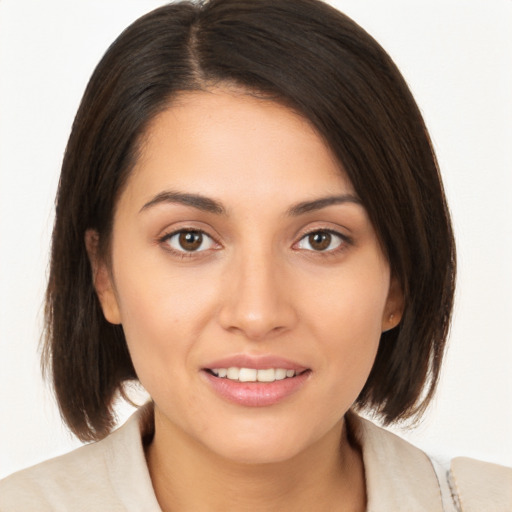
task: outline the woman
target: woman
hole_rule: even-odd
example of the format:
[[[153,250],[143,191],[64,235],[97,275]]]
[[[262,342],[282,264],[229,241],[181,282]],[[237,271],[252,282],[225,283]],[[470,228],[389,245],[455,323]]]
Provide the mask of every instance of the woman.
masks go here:
[[[160,8],[137,21],[112,45],[93,75],[76,118],[61,172],[47,301],[46,361],[66,423],[80,439],[101,441],[7,479],[0,486],[0,509],[169,510],[453,510],[461,504],[505,511],[506,469],[455,460],[449,480],[422,452],[358,417],[353,410],[372,411],[387,423],[419,416],[432,398],[438,378],[452,306],[455,269],[453,236],[439,173],[422,118],[399,72],[384,51],[352,21],[323,3],[306,0],[220,1],[199,4],[181,3]],[[112,403],[126,382],[139,379],[153,400],[113,435]]]

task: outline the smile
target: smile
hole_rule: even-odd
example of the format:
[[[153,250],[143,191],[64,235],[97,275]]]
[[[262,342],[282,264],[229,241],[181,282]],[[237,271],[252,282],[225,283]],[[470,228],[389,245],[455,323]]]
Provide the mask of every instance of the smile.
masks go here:
[[[305,386],[311,375],[311,369],[302,368],[298,369],[272,368],[257,368],[229,366],[225,368],[217,367],[203,369],[202,374],[206,381],[214,392],[223,399],[235,404],[247,407],[262,407],[274,405],[286,399],[297,392]]]
[[[269,383],[294,377],[298,374],[294,369],[275,368],[259,369],[241,367],[230,367],[228,368],[218,368],[210,369],[210,372],[217,377],[240,382],[260,382]]]

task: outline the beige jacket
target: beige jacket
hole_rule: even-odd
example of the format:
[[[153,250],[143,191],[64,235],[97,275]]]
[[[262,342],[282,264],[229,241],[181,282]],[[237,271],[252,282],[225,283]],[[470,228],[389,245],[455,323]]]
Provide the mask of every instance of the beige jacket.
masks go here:
[[[152,428],[152,410],[149,404],[138,411],[119,429],[102,441],[84,446],[68,454],[14,474],[0,482],[0,512],[102,512],[161,512],[153,490],[144,454],[142,439]],[[439,470],[439,477],[426,454],[400,438],[355,415],[349,415],[349,426],[362,448],[365,470],[369,512],[506,512],[512,512],[512,469],[468,459],[454,459],[451,465],[449,485],[443,470]],[[453,501],[452,493],[457,497]]]

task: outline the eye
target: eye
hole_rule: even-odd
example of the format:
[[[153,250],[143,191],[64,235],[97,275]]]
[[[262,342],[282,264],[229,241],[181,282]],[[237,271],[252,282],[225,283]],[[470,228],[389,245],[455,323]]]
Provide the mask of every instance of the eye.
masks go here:
[[[297,245],[298,248],[318,252],[326,252],[335,250],[341,247],[348,240],[340,234],[326,230],[318,230],[309,233],[300,239]]]
[[[214,241],[210,236],[203,232],[198,230],[181,230],[165,236],[162,241],[166,243],[174,250],[180,252],[187,252],[187,253],[204,251],[212,248],[216,245]]]

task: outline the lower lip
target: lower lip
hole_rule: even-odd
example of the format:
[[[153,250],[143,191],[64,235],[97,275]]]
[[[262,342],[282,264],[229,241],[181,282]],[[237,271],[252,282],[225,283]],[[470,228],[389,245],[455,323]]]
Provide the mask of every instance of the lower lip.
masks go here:
[[[307,370],[300,374],[291,378],[287,378],[269,383],[251,382],[241,382],[223,378],[216,377],[207,371],[202,372],[215,392],[223,398],[230,402],[240,405],[250,407],[263,407],[277,404],[296,392],[303,386],[311,374],[311,370]]]

